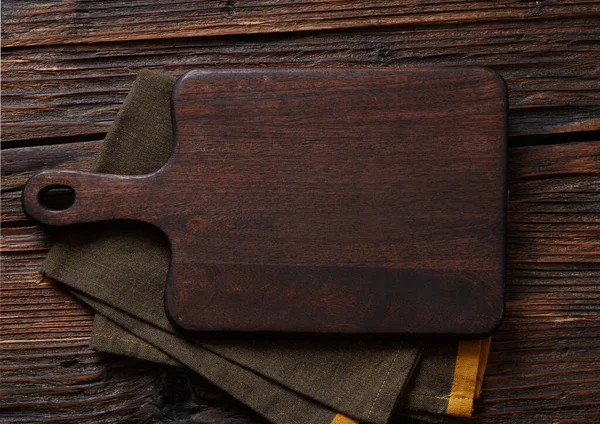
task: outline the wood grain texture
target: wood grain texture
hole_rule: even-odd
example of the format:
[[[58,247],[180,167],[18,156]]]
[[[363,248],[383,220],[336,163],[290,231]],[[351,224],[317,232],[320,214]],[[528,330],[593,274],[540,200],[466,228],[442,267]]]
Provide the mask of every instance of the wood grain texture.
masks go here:
[[[96,139],[106,132],[140,68],[161,70],[177,75],[196,68],[231,67],[393,66],[468,65],[488,66],[501,74],[508,84],[510,109],[509,126],[511,136],[600,130],[600,17],[592,15],[580,16],[566,13],[551,20],[533,20],[526,25],[511,21],[466,21],[460,24],[393,28],[367,31],[246,36],[237,38],[199,38],[128,42],[126,36],[118,43],[58,45],[2,49],[3,99],[3,144],[36,140],[43,142],[61,137]]]
[[[159,39],[273,32],[291,32],[399,25],[407,26],[480,21],[521,21],[525,25],[532,21],[562,17],[586,17],[600,14],[600,6],[594,2],[572,0],[561,2],[521,2],[506,0],[492,2],[480,1],[423,1],[411,0],[401,2],[385,1],[377,2],[327,1],[303,2],[290,0],[282,1],[242,1],[232,0],[215,2],[186,0],[157,2],[149,0],[125,1],[121,0],[87,1],[46,0],[42,3],[32,0],[20,0],[3,5],[3,24],[2,34],[5,47],[73,43],[91,43],[122,40]]]
[[[513,148],[509,151],[509,275],[506,318],[499,332],[494,336],[490,361],[486,372],[483,397],[476,404],[475,418],[463,422],[505,424],[542,422],[567,423],[591,423],[600,415],[600,338],[600,185],[600,141],[581,143]],[[150,402],[154,408],[142,408],[139,417],[150,422],[246,423],[263,421],[211,385],[189,373],[152,365],[140,373],[133,372],[144,363],[95,353],[86,347],[90,332],[91,315],[60,289],[42,282],[37,272],[49,245],[46,232],[29,222],[24,221],[20,205],[10,201],[12,195],[19,196],[27,176],[58,165],[54,158],[59,157],[73,169],[87,169],[91,151],[100,147],[99,143],[72,143],[67,153],[59,145],[12,149],[3,153],[2,187],[3,226],[11,226],[10,231],[2,230],[2,310],[12,310],[11,314],[1,314],[3,363],[12,378],[3,387],[2,397],[14,399],[19,407],[0,409],[2,421],[51,422],[69,417],[63,393],[82,419],[97,422],[117,422],[128,402]],[[14,394],[33,372],[39,376],[25,392]],[[96,389],[93,393],[86,392],[85,378],[94,380]],[[391,422],[405,422],[399,417]],[[32,167],[31,157],[38,158]]]
[[[302,70],[232,70],[192,71],[179,80],[173,92],[174,152],[163,168],[145,176],[112,176],[59,171],[38,174],[26,183],[23,198],[24,211],[32,218],[48,225],[64,225],[112,219],[132,219],[153,223],[167,235],[172,249],[165,303],[170,318],[185,330],[223,331],[382,334],[438,334],[483,337],[498,328],[504,309],[506,200],[506,87],[499,75],[483,68],[430,68],[322,69]],[[75,192],[75,203],[66,210],[52,210],[41,203],[40,194],[53,185],[70,186]],[[231,126],[231,114],[237,114],[236,126]]]
[[[197,13],[188,2],[119,2],[6,0],[2,4],[2,102],[3,147],[32,146],[2,152],[2,308],[13,307],[13,315],[1,314],[3,367],[9,359],[13,381],[2,385],[0,407],[14,398],[19,406],[0,410],[0,422],[121,422],[130,402],[142,410],[136,421],[177,423],[264,422],[225,394],[190,373],[153,366],[137,376],[122,368],[139,368],[144,363],[95,353],[87,348],[91,315],[57,289],[43,291],[37,272],[50,242],[45,232],[27,220],[20,207],[20,189],[27,176],[63,163],[65,169],[89,170],[91,151],[82,152],[83,140],[99,140],[107,130],[140,68],[148,67],[178,75],[194,68],[266,66],[362,66],[485,65],[499,72],[508,82],[510,93],[510,129],[513,145],[544,142],[563,143],[572,140],[600,140],[576,132],[600,130],[599,74],[600,32],[598,2],[513,1],[491,2],[377,2],[279,3],[260,8],[254,3],[231,1],[212,3]],[[594,423],[600,415],[600,386],[598,382],[600,289],[597,171],[599,142],[511,149],[511,180],[510,267],[507,316],[502,330],[495,336],[482,399],[476,405],[476,417],[463,423]],[[71,375],[70,366],[82,375],[99,375],[94,391]],[[34,372],[39,376],[28,392],[15,393]],[[3,296],[8,285],[20,285],[18,297]],[[334,28],[328,31],[296,33],[296,22],[301,29]],[[159,369],[155,384],[143,377]],[[4,333],[10,319],[17,324],[5,338]],[[30,328],[38,332],[35,339],[26,333]],[[65,143],[69,145],[35,146],[44,143]],[[527,137],[547,133],[551,138]],[[71,336],[87,340],[68,341]],[[246,36],[249,31],[266,33]],[[518,184],[521,197],[515,200]]]

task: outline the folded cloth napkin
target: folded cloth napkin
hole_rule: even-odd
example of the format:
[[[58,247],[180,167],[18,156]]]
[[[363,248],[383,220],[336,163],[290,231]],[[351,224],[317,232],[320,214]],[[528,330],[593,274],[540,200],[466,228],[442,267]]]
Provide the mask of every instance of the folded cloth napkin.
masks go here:
[[[474,399],[479,396],[490,340],[452,341],[431,342],[414,339],[361,340],[356,338],[317,339],[304,337],[232,338],[181,334],[171,324],[164,313],[163,296],[170,255],[168,245],[161,232],[146,224],[123,221],[91,224],[61,228],[42,268],[43,274],[66,285],[72,293],[96,311],[91,345],[96,349],[162,363],[188,367],[220,387],[273,422],[282,424],[307,423],[386,423],[396,407],[406,415],[434,421],[442,415],[470,416]],[[94,169],[95,172],[129,175],[144,174],[159,168],[170,156],[172,145],[170,96],[175,79],[156,72],[142,70],[106,138]]]

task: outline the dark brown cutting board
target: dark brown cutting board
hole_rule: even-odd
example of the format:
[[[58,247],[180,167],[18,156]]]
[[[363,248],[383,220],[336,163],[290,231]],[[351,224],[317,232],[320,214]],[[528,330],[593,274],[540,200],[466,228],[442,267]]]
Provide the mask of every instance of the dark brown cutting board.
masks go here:
[[[173,155],[160,171],[144,176],[122,176],[52,171],[32,176],[23,193],[25,213],[44,224],[61,225],[115,219],[144,220],[161,228],[170,240],[172,256],[166,292],[166,309],[175,323],[188,330],[269,331],[321,333],[440,334],[483,336],[498,327],[504,308],[505,262],[507,96],[503,79],[483,68],[387,68],[383,69],[203,70],[190,72],[178,81],[173,94],[173,115],[176,141]],[[39,193],[52,185],[66,185],[75,189],[75,203],[67,210],[51,210],[40,203]]]

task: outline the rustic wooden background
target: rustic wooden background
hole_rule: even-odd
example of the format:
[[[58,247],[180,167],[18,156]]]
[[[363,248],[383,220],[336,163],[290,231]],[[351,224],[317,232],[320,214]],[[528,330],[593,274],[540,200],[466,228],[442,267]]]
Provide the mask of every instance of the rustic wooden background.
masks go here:
[[[506,321],[493,341],[482,399],[477,403],[474,423],[600,423],[600,3],[587,1],[445,1],[286,1],[6,0],[2,3],[2,260],[1,333],[2,367],[0,422],[89,422],[252,423],[264,420],[210,384],[189,372],[95,352],[88,348],[92,314],[58,288],[42,279],[37,272],[51,242],[45,232],[24,217],[19,203],[20,191],[29,175],[50,168],[85,170],[91,166],[102,140],[139,69],[152,68],[178,75],[192,68],[262,66],[343,66],[486,65],[498,71],[508,82],[510,97],[510,137],[509,279]]]

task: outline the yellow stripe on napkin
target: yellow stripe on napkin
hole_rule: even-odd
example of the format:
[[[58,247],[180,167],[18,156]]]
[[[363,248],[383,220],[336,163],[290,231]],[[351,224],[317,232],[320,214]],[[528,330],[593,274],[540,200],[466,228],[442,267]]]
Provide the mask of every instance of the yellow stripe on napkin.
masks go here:
[[[359,421],[355,420],[344,415],[339,413],[337,413],[331,422],[331,424],[359,424]]]
[[[455,365],[453,382],[446,414],[449,415],[463,417],[468,417],[472,415],[474,398],[479,397],[484,373],[489,353],[489,349],[491,338],[481,340],[467,340],[459,342],[457,356]]]

